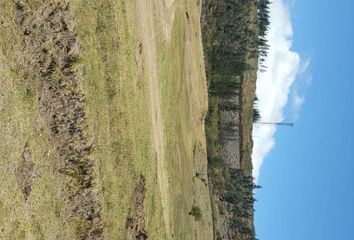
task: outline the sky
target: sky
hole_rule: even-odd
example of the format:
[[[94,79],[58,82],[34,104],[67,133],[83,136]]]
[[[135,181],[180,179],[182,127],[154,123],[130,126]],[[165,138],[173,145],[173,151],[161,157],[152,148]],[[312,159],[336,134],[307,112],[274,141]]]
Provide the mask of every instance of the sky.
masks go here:
[[[354,240],[354,144],[354,95],[351,90],[354,86],[354,13],[354,1],[344,0],[337,2],[326,0],[273,0],[271,11],[271,28],[269,32],[270,51],[267,64],[268,68],[267,73],[260,75],[257,85],[258,104],[264,121],[276,121],[295,122],[295,127],[254,127],[254,173],[258,183],[264,187],[256,192],[255,221],[257,236],[261,240]]]

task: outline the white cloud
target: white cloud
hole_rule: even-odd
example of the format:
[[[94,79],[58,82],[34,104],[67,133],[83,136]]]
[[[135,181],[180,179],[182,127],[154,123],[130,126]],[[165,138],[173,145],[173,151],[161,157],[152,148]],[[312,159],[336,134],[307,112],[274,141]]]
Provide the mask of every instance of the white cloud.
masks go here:
[[[300,75],[304,74],[306,72],[310,65],[311,60],[312,59],[308,58],[301,64],[301,66],[298,73]]]
[[[301,108],[305,101],[305,98],[304,93],[307,87],[308,88],[312,83],[312,75],[307,71],[310,65],[310,59],[308,58],[302,63],[299,69],[296,83],[292,90],[292,108],[291,106],[292,121],[296,121],[298,120]]]
[[[296,121],[298,119],[301,108],[305,101],[305,97],[301,95],[300,95],[298,91],[295,91],[293,95],[293,104],[292,109],[293,119]]]
[[[299,54],[291,50],[293,33],[292,28],[289,11],[288,7],[284,4],[283,0],[274,0],[270,7],[270,18],[271,22],[268,37],[270,48],[265,64],[267,68],[267,72],[258,72],[257,89],[257,96],[259,100],[258,105],[263,121],[272,122],[280,122],[284,120],[283,112],[288,100],[290,89],[296,78],[299,73],[304,73],[308,67],[310,63],[309,59],[300,65],[300,58]],[[257,182],[258,180],[261,166],[265,157],[275,145],[275,141],[274,137],[276,130],[276,126],[265,126],[255,125],[253,133],[254,137],[254,146],[252,155],[254,170],[253,174]],[[294,100],[294,107],[296,106],[298,113],[305,99],[296,93]]]

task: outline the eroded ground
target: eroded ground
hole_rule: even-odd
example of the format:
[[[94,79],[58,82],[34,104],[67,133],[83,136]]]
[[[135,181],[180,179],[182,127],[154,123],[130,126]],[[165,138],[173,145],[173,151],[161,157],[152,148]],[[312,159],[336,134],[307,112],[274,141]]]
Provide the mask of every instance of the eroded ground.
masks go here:
[[[195,1],[155,1],[151,0],[121,1],[54,1],[10,1],[0,0],[0,122],[1,132],[0,155],[0,239],[211,239],[212,233],[210,198],[206,181],[207,175],[204,121],[207,109],[207,95],[199,21],[200,15],[200,4]],[[189,213],[194,205],[201,209],[202,217],[197,221]]]

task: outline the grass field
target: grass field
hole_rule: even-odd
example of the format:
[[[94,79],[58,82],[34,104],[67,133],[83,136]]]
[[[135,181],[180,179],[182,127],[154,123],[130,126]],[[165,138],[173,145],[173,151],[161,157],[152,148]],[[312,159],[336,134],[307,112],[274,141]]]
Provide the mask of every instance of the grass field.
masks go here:
[[[252,132],[253,126],[253,115],[254,101],[256,94],[256,85],[258,66],[258,56],[253,58],[249,52],[247,58],[247,65],[250,67],[243,73],[242,98],[242,104],[241,121],[243,137],[242,138],[242,151],[241,166],[248,175],[252,175],[252,158],[251,158],[253,146]],[[249,19],[250,23],[251,23],[249,27],[258,34],[257,17],[257,10],[256,6],[253,6],[250,11]]]
[[[20,27],[17,13],[19,6],[10,1],[1,0],[0,5],[0,122],[1,132],[0,155],[0,239],[78,239],[94,224],[103,226],[103,235],[90,235],[91,239],[133,239],[138,234],[145,234],[151,239],[212,239],[211,205],[207,183],[207,165],[204,120],[207,110],[207,94],[200,29],[200,4],[195,1],[155,1],[149,0],[126,1],[122,0],[92,1],[70,0],[68,28],[74,32],[80,47],[78,56],[71,68],[80,81],[74,90],[86,97],[83,103],[86,116],[85,134],[94,147],[88,158],[93,159],[93,185],[91,189],[99,216],[95,222],[78,219],[78,215],[72,214],[74,206],[69,198],[74,178],[59,171],[64,162],[55,145],[60,137],[53,138],[47,115],[42,112],[39,99],[43,93],[39,77],[34,73],[36,69],[31,60],[33,56],[26,40],[27,33]],[[36,0],[26,6],[30,14],[57,1]],[[200,207],[202,215],[199,221],[189,214],[193,206]],[[129,229],[130,224],[141,232]]]

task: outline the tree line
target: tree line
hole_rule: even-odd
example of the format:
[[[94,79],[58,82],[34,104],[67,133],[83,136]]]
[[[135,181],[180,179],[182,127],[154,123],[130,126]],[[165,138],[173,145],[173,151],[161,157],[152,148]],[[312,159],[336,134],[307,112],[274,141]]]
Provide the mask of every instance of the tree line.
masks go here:
[[[230,223],[230,229],[233,229],[234,238],[237,239],[241,238],[245,240],[256,240],[256,236],[254,227],[252,222],[250,223],[249,219],[253,219],[254,209],[254,202],[256,201],[254,197],[254,190],[262,187],[255,184],[252,176],[246,175],[242,169],[229,169],[229,180],[226,186],[226,189],[222,198],[223,201],[227,202],[232,213],[232,217]]]
[[[270,23],[270,4],[271,4],[270,0],[257,0],[258,18],[258,23],[259,35],[258,44],[259,62],[259,66],[261,71],[264,71],[266,67],[265,68],[264,63],[268,54],[269,46],[267,38],[267,35]]]
[[[203,33],[207,38],[203,39],[205,48],[208,83],[209,100],[217,102],[217,104],[209,104],[209,112],[207,120],[208,158],[210,166],[221,166],[223,179],[215,177],[211,178],[219,198],[228,206],[228,211],[232,215],[228,225],[234,235],[231,239],[256,240],[255,230],[252,222],[254,211],[254,189],[261,187],[254,184],[253,178],[240,169],[227,168],[224,164],[218,148],[225,141],[232,141],[236,140],[238,129],[235,122],[225,121],[219,117],[225,112],[234,113],[241,111],[241,102],[234,99],[240,99],[244,72],[251,67],[248,63],[250,58],[258,58],[258,67],[259,71],[265,71],[264,63],[268,54],[269,46],[267,38],[270,22],[270,0],[208,0],[205,8],[212,16],[212,21],[208,22],[207,28],[204,28]],[[254,99],[253,122],[259,121],[261,117],[260,113],[256,106],[257,98]],[[257,16],[256,21],[251,15],[257,7]]]

